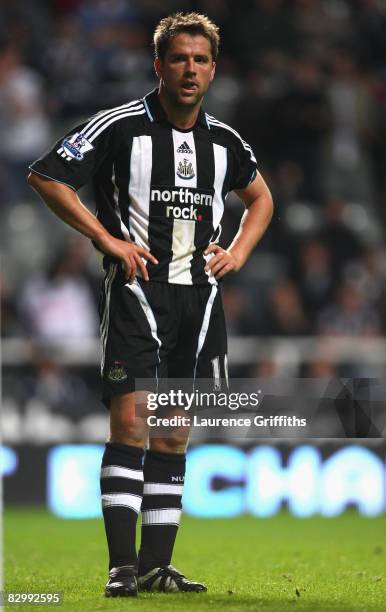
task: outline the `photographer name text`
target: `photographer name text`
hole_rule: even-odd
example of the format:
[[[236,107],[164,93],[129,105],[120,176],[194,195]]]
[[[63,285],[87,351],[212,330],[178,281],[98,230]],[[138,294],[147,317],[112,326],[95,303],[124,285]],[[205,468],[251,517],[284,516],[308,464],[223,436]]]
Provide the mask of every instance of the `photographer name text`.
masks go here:
[[[171,417],[159,417],[152,415],[147,418],[147,423],[149,427],[208,427],[249,427],[253,426],[258,427],[307,427],[307,419],[294,416],[277,415],[273,416],[265,417],[261,415],[256,415],[253,419],[248,417],[216,417],[206,418],[195,415],[191,417],[187,416],[175,415]]]

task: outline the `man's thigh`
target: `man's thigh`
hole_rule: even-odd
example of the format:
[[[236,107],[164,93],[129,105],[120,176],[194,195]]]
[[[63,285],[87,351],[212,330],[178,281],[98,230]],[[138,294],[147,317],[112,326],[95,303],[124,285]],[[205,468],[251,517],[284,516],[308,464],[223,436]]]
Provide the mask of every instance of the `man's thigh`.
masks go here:
[[[214,285],[213,287],[192,287],[185,293],[186,301],[181,326],[178,343],[174,350],[170,352],[168,359],[168,367],[169,379],[186,379],[186,382],[200,378],[213,379],[214,385],[218,385],[221,380],[227,377],[227,335],[220,288]]]
[[[117,395],[132,393],[136,390],[136,380],[146,381],[146,386],[141,388],[151,391],[156,391],[159,379],[167,376],[167,363],[166,356],[174,340],[177,328],[174,318],[175,314],[170,301],[169,293],[164,283],[147,283],[136,280],[131,286],[119,273],[114,277],[110,267],[107,273],[102,294],[100,311],[102,348],[103,353],[101,366],[104,404],[109,407],[111,398]]]

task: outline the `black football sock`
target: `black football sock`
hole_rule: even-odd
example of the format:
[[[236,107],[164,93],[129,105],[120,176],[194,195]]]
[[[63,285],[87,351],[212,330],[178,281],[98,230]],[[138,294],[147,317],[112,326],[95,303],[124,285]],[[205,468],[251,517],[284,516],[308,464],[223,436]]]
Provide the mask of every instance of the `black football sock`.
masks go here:
[[[185,453],[179,454],[155,452],[150,450],[146,453],[144,465],[144,491],[141,511],[142,515],[141,547],[139,553],[139,575],[144,575],[153,568],[170,564],[181,513],[182,506],[181,502],[185,472]]]
[[[101,479],[102,507],[110,559],[108,568],[137,564],[137,558],[135,540],[137,518],[141,505],[143,490],[143,456],[144,452],[141,448],[117,443],[107,443],[102,461]]]

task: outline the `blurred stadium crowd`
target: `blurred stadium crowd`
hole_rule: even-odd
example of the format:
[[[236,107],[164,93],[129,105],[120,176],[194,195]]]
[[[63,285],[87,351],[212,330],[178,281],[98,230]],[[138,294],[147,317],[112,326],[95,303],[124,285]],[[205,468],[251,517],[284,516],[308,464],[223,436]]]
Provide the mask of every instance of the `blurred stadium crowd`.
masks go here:
[[[243,270],[222,284],[230,336],[258,337],[263,346],[273,337],[343,337],[381,340],[386,333],[386,256],[384,231],[386,182],[386,4],[380,0],[230,0],[173,1],[137,0],[15,0],[11,3],[0,0],[0,234],[3,260],[0,281],[2,334],[12,348],[12,339],[38,340],[48,345],[69,341],[74,349],[98,336],[97,301],[101,273],[98,259],[91,247],[52,216],[25,183],[27,166],[71,126],[95,112],[141,96],[156,85],[150,43],[154,26],[162,16],[177,10],[196,10],[207,13],[221,27],[222,41],[217,77],[204,103],[208,111],[238,130],[254,149],[261,170],[272,191],[276,207],[274,220],[266,236]],[[29,364],[21,373],[4,350],[4,395],[20,406],[32,401],[87,415],[97,405],[96,368],[66,368],[50,356],[50,350],[31,350]],[[333,361],[325,351],[305,360],[300,358],[290,373],[296,376],[359,376],[384,375],[384,370]],[[232,370],[237,376],[270,376],[283,373],[279,361],[267,352]],[[243,209],[235,196],[229,196],[221,243],[225,246],[235,232]],[[92,208],[92,195],[84,188],[80,195]]]

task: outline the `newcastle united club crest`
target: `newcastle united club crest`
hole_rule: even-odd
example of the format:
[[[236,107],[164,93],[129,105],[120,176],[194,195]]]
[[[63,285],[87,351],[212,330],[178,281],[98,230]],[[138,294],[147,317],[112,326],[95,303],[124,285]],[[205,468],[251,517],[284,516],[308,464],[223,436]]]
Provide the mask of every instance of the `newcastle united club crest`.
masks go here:
[[[120,362],[116,361],[117,362],[114,362],[109,371],[108,375],[108,379],[114,382],[121,382],[127,379],[128,376],[127,373],[125,365]]]
[[[184,158],[182,163],[181,161],[180,161],[176,172],[179,177],[185,180],[190,179],[192,179],[195,175],[192,164],[191,162]]]

